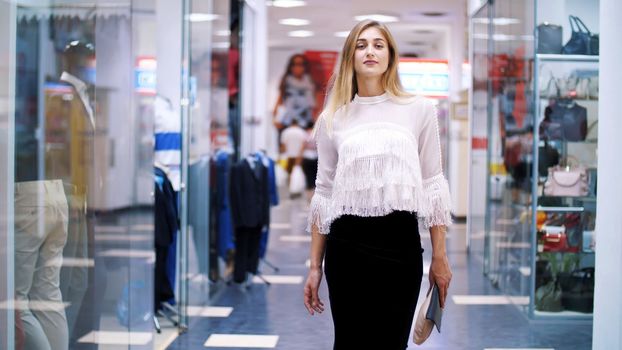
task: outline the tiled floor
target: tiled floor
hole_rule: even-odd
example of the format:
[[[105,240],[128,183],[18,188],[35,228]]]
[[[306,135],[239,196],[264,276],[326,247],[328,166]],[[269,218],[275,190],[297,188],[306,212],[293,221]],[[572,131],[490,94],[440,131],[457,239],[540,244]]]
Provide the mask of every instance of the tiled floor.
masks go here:
[[[223,349],[268,348],[294,350],[317,350],[332,349],[332,324],[329,310],[320,316],[309,316],[302,304],[302,283],[307,271],[309,244],[306,238],[292,238],[306,235],[303,231],[306,206],[303,202],[284,200],[282,205],[274,209],[272,228],[267,259],[281,269],[277,274],[265,264],[260,267],[272,284],[253,283],[248,291],[232,286],[228,287],[213,300],[213,306],[234,308],[228,317],[199,317],[200,310],[191,318],[189,332],[180,336],[168,348],[172,350],[201,349]],[[458,224],[452,227],[448,241],[448,250],[454,277],[450,292],[452,297],[449,302],[444,315],[442,334],[434,333],[423,346],[410,345],[409,349],[471,349],[475,350],[528,349],[582,350],[591,348],[592,324],[588,321],[561,322],[547,321],[528,321],[518,307],[525,302],[524,298],[509,298],[500,294],[483,274],[482,239],[475,238],[472,242],[471,253],[467,254],[464,249],[465,225]],[[428,238],[424,238],[424,260],[429,262],[431,250]],[[327,305],[328,297],[324,282],[320,294]],[[422,294],[427,290],[428,281],[424,275]],[[374,300],[374,307],[382,307],[382,300]]]

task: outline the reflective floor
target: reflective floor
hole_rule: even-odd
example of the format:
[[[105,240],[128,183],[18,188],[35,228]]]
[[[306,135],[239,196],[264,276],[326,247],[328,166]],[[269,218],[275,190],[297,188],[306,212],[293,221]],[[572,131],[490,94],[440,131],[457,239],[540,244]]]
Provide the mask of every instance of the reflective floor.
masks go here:
[[[195,316],[191,317],[189,332],[176,338],[167,349],[224,349],[267,348],[300,350],[311,349],[332,349],[332,323],[329,311],[320,316],[309,317],[302,304],[302,290],[310,244],[308,237],[303,231],[306,217],[306,205],[303,200],[283,200],[281,205],[273,209],[270,241],[266,258],[269,263],[279,268],[278,273],[266,263],[262,263],[260,269],[271,286],[256,278],[249,289],[232,286],[221,289],[214,299],[212,308],[199,308],[194,310]],[[528,321],[516,305],[526,302],[519,298],[511,301],[499,293],[482,273],[483,259],[483,237],[477,237],[472,242],[471,254],[467,254],[464,249],[465,224],[454,224],[448,236],[448,249],[454,277],[450,291],[452,296],[444,315],[442,334],[434,332],[429,340],[421,347],[411,343],[408,349],[591,349],[592,322],[558,322]],[[424,268],[426,272],[431,256],[429,237],[424,236]],[[324,282],[321,292],[324,302],[328,302],[327,290]],[[372,307],[382,307],[383,300],[371,300]],[[422,294],[427,290],[427,276],[424,276]],[[369,280],[362,283],[374,283],[372,275]]]

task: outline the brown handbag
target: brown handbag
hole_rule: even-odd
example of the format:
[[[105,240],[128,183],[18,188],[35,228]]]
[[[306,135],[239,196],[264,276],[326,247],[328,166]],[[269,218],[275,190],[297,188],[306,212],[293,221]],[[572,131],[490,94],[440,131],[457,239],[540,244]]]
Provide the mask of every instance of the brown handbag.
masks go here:
[[[556,166],[548,168],[548,177],[544,186],[544,194],[547,196],[563,196],[576,197],[587,196],[589,187],[588,184],[588,176],[587,169],[582,166],[572,167],[574,168],[567,167]]]

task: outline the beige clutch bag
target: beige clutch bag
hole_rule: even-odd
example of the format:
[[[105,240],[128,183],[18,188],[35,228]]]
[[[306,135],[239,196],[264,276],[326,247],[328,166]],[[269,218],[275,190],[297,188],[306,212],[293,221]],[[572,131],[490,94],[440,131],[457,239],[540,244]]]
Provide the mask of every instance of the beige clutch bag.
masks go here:
[[[435,325],[436,325],[438,332],[440,333],[442,314],[442,310],[440,307],[440,301],[438,293],[438,289],[435,284],[427,294],[425,300],[421,306],[416,318],[414,331],[413,334],[413,340],[417,345],[421,345],[428,339]]]

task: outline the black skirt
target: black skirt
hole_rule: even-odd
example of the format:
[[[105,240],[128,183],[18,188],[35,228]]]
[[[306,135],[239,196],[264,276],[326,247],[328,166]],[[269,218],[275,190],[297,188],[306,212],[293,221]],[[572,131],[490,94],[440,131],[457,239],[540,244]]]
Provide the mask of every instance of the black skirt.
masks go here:
[[[407,212],[394,212],[382,217],[362,217],[347,215],[338,218],[331,226],[326,245],[325,262],[325,272],[335,333],[334,350],[366,349],[402,350],[407,347],[423,274],[422,250],[416,214]]]

